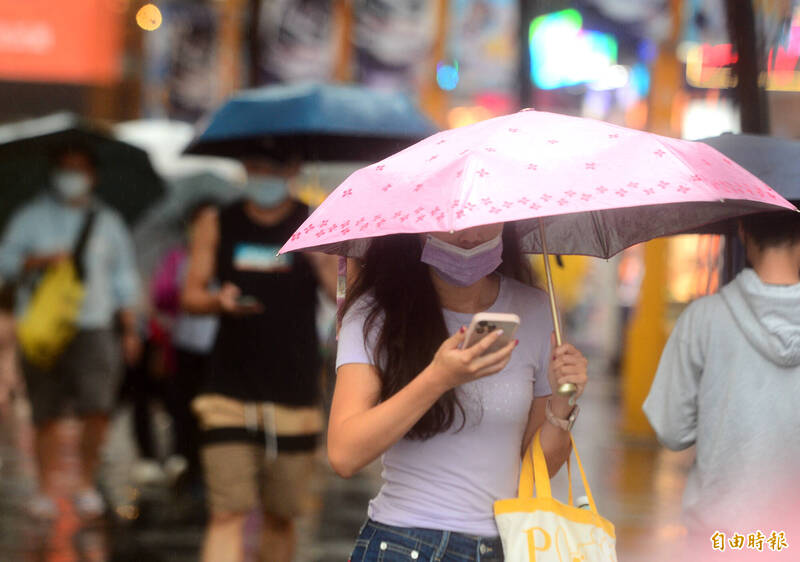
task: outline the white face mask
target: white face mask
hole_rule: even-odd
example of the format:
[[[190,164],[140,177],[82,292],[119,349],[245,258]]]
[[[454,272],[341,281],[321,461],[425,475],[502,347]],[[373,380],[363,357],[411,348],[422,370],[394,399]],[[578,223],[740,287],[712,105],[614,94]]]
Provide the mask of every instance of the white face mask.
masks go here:
[[[246,190],[247,198],[260,207],[267,208],[274,207],[283,202],[289,196],[288,182],[284,177],[269,175],[251,174],[248,179]]]
[[[82,198],[88,194],[92,186],[91,178],[88,174],[84,172],[63,169],[54,171],[52,178],[53,185],[58,194],[66,201],[71,201]]]

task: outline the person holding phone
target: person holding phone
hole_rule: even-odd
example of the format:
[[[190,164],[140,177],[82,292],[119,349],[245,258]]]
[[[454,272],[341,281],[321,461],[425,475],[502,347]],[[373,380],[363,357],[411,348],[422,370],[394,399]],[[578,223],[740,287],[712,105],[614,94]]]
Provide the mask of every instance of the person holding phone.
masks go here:
[[[382,456],[384,486],[371,503],[351,557],[352,562],[377,560],[389,551],[418,560],[503,560],[502,548],[493,516],[493,502],[516,494],[521,457],[539,427],[550,474],[554,475],[570,454],[570,430],[578,411],[568,398],[552,394],[550,389],[568,381],[576,384],[579,397],[587,382],[587,360],[569,343],[555,348],[547,294],[532,286],[531,274],[520,252],[513,224],[492,224],[451,233],[401,234],[372,239],[361,268],[348,291],[339,339],[336,382],[328,430],[328,458],[335,472],[347,478]],[[464,346],[467,329],[475,313],[514,313],[521,319],[514,339],[494,351],[489,349],[503,337],[503,329],[494,329],[469,348]]]
[[[243,528],[247,515],[260,504],[263,520],[261,561],[290,562],[294,548],[294,517],[304,512],[312,501],[311,490],[315,451],[323,425],[320,394],[321,361],[316,326],[317,289],[321,287],[335,299],[336,257],[298,254],[277,255],[281,245],[308,216],[308,207],[290,197],[287,181],[299,171],[299,160],[279,162],[257,157],[242,160],[249,175],[244,198],[218,211],[210,208],[198,217],[190,250],[188,272],[182,296],[183,308],[190,313],[219,315],[220,322],[204,386],[192,404],[200,424],[201,457],[205,478],[210,516],[201,560],[238,562],[243,559]]]

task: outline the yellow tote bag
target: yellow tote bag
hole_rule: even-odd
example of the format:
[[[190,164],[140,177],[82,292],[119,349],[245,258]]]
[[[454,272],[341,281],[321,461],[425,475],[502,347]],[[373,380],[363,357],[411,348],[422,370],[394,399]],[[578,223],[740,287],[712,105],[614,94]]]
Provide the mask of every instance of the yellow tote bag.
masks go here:
[[[523,460],[520,477],[518,497],[494,502],[494,512],[507,562],[616,562],[615,533],[613,524],[599,515],[585,475],[574,441],[570,435],[573,448],[590,506],[589,510],[575,507],[573,503],[570,464],[568,459],[569,505],[558,502],[552,497],[549,476],[540,440],[540,431],[537,431],[532,444]],[[532,496],[535,481],[536,497]]]
[[[26,360],[33,365],[46,370],[50,369],[72,339],[77,331],[76,321],[82,305],[84,296],[84,287],[72,260],[64,260],[48,268],[34,292],[26,311],[18,324],[18,341]]]

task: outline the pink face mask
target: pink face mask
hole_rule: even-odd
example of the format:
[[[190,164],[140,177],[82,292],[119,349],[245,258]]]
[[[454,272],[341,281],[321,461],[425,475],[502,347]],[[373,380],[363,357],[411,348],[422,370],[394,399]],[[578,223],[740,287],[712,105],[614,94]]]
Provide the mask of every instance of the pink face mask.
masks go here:
[[[429,235],[422,250],[421,261],[431,266],[442,279],[455,286],[464,287],[472,285],[491,273],[502,263],[502,254],[503,248],[501,235],[470,249],[464,249]]]

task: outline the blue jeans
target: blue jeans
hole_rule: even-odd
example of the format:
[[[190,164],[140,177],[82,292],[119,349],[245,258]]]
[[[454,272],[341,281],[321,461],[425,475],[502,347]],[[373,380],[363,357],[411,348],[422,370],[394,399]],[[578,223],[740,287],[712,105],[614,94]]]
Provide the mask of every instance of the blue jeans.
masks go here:
[[[402,561],[435,562],[503,562],[502,544],[499,537],[483,537],[452,532],[427,529],[398,527],[382,524],[368,519],[363,525],[350,557],[350,562],[397,562]]]

